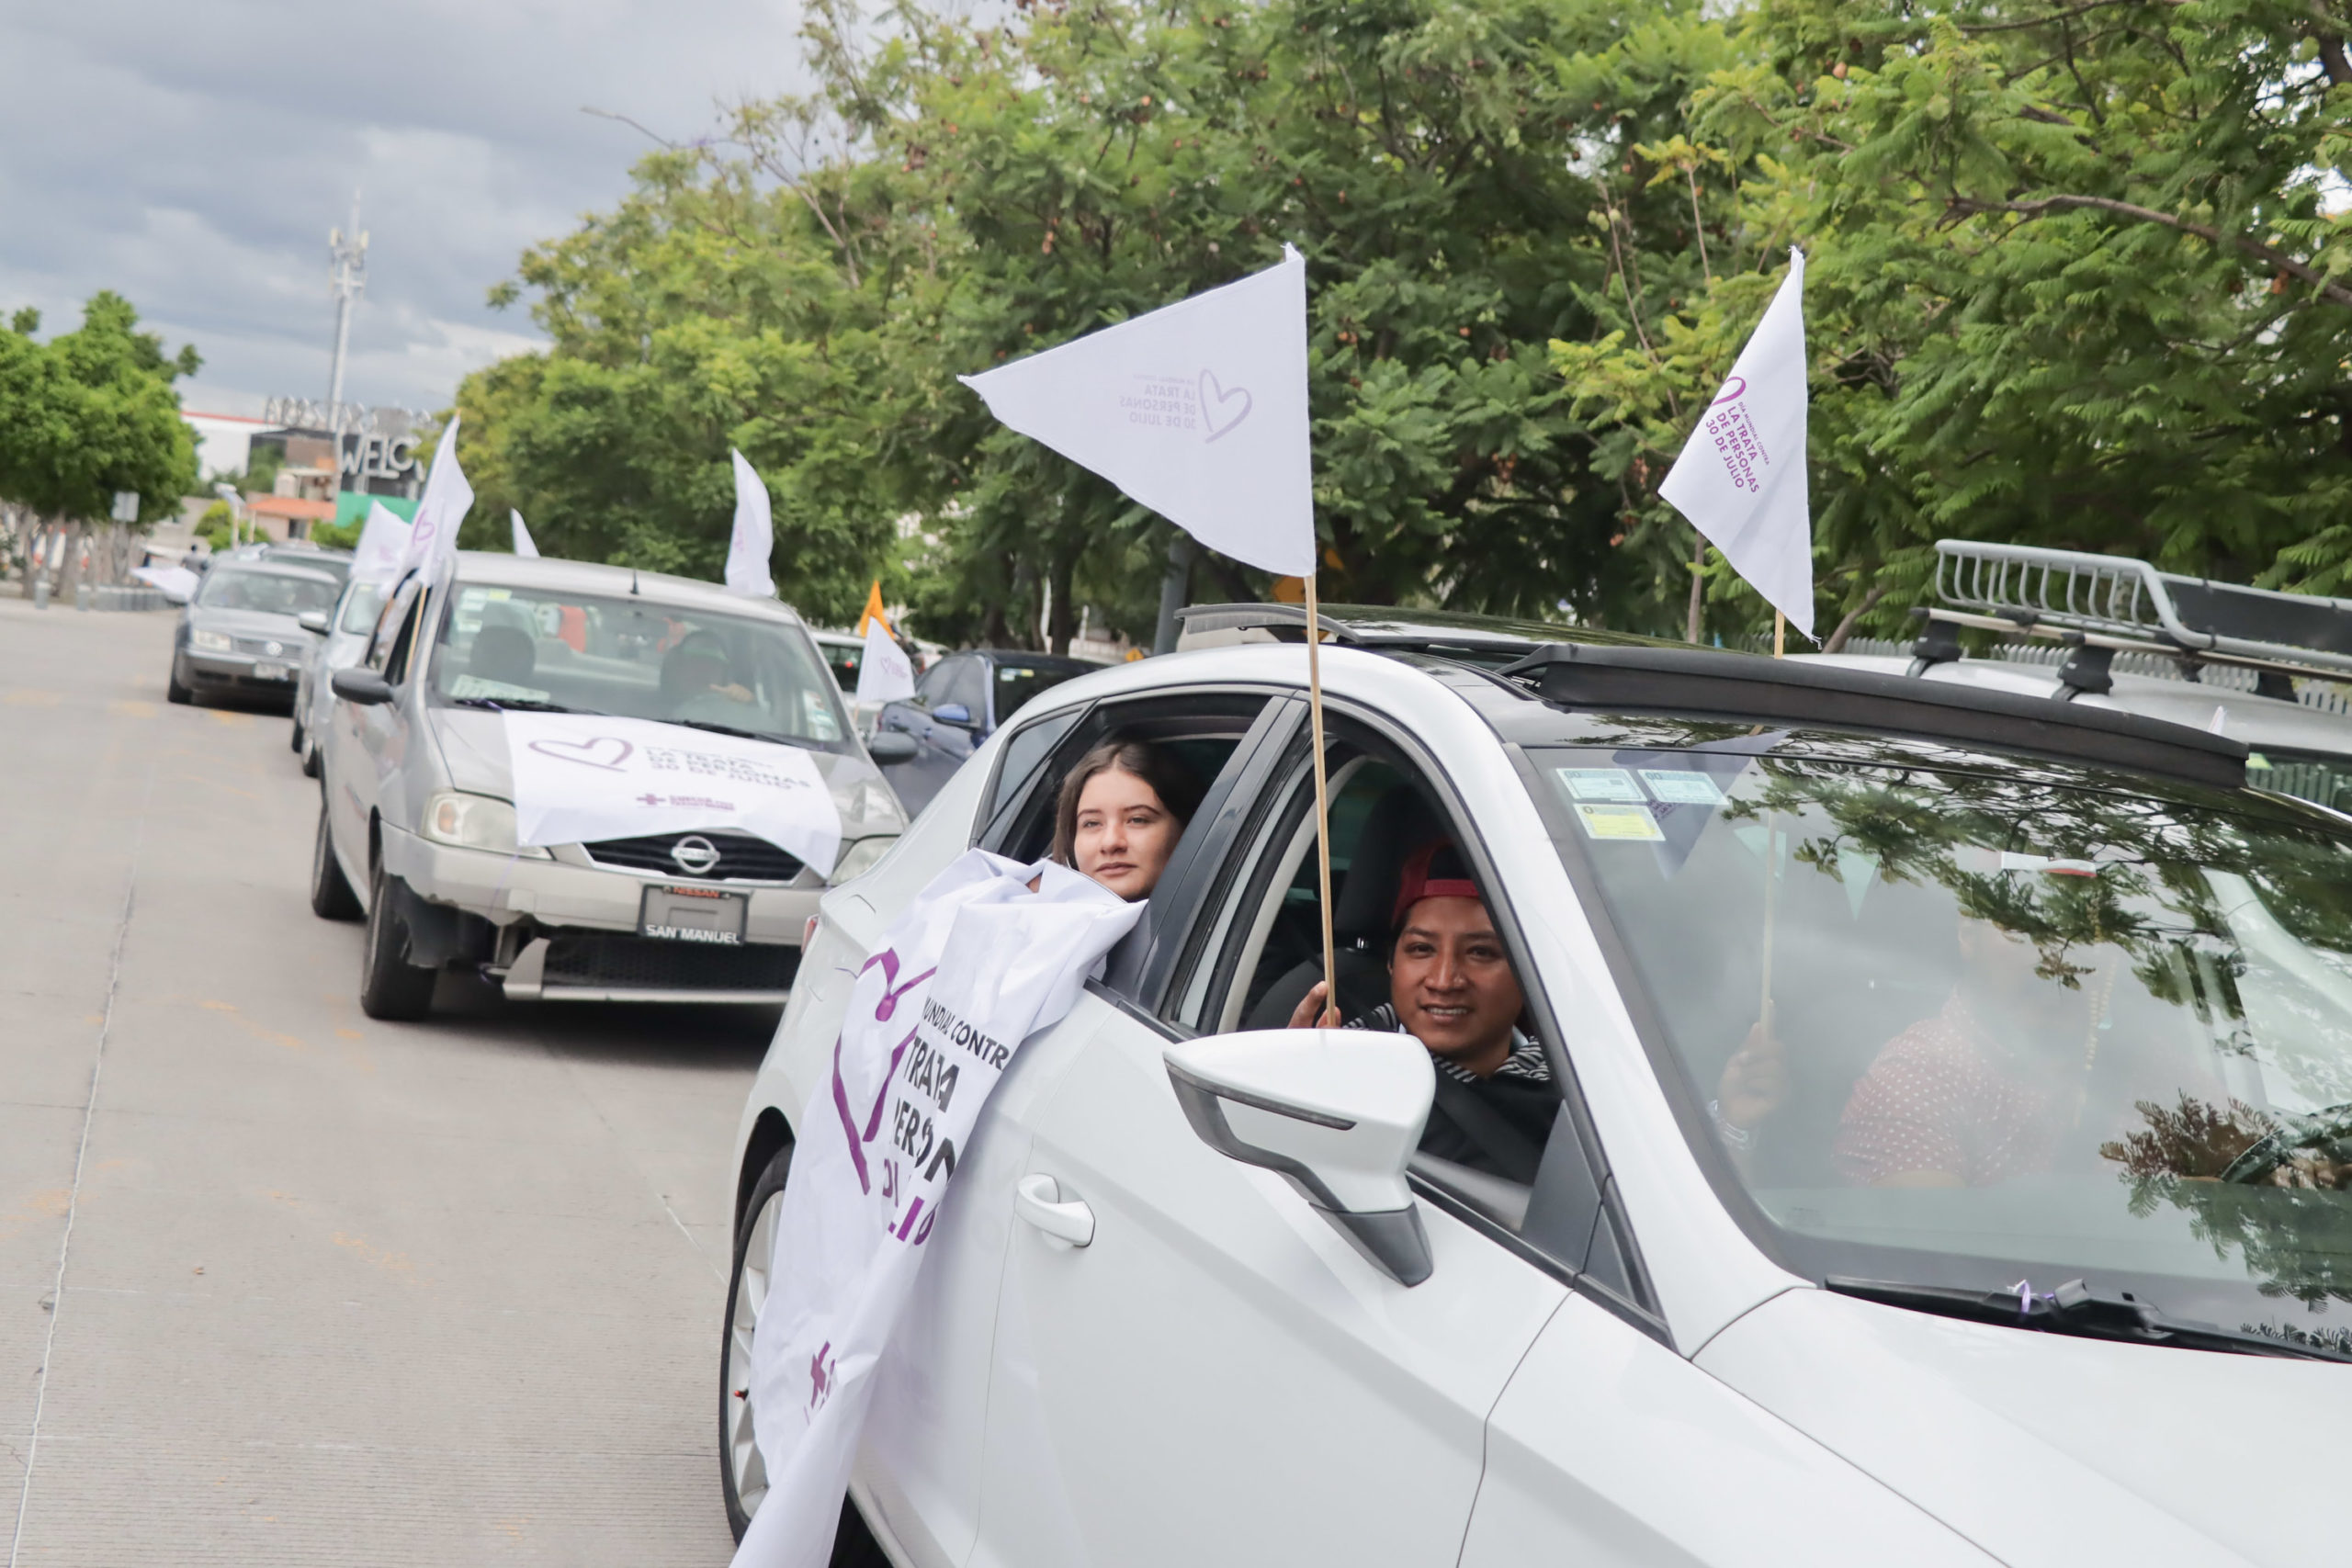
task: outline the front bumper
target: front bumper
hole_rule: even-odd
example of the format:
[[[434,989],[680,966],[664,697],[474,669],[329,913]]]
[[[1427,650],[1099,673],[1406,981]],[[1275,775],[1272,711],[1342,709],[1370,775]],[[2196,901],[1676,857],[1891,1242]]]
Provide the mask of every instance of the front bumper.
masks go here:
[[[305,653],[282,660],[265,660],[244,654],[201,652],[186,648],[177,655],[183,684],[209,692],[233,692],[243,694],[273,696],[293,703]],[[266,676],[255,672],[264,663],[286,670],[284,677]]]
[[[444,845],[385,825],[382,846],[385,869],[424,899],[479,916],[499,930],[498,953],[510,956],[484,967],[514,1000],[702,1001],[780,1004],[788,998],[803,931],[824,890],[821,881],[805,873],[802,886],[650,875],[594,864],[577,846],[558,846],[553,860],[508,856]],[[744,944],[723,948],[638,936],[642,891],[649,886],[693,886],[748,895]]]

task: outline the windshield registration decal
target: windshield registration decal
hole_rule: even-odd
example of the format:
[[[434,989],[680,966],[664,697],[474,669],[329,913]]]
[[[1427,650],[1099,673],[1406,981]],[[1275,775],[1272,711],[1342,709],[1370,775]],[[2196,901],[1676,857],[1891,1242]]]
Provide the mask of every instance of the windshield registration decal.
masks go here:
[[[1647,798],[1628,771],[1617,768],[1579,769],[1576,768],[1555,768],[1555,773],[1562,785],[1575,801],[1599,801],[1645,804]]]
[[[1659,801],[1670,804],[1712,807],[1724,805],[1725,797],[1711,777],[1703,773],[1690,770],[1640,769],[1640,777]]]
[[[1599,840],[1640,841],[1664,841],[1665,837],[1647,806],[1632,806],[1577,802],[1574,812],[1588,837]]]

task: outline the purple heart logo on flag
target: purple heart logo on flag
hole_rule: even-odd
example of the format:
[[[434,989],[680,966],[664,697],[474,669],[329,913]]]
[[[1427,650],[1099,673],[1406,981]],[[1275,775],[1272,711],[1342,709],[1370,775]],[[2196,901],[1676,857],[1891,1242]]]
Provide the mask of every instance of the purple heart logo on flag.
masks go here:
[[[1203,422],[1208,432],[1206,441],[1214,442],[1246,420],[1253,407],[1251,396],[1247,388],[1224,389],[1212,371],[1204,369],[1198,379]]]
[[[635,749],[631,743],[617,737],[605,736],[576,742],[549,739],[529,741],[530,749],[550,758],[617,772]]]

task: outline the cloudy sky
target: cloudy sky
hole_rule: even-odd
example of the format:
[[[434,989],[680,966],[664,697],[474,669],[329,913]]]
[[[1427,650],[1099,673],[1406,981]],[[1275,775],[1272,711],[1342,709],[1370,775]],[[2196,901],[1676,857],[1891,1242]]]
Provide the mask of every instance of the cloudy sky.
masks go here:
[[[710,127],[718,103],[798,85],[792,0],[385,0],[374,6],[300,4],[292,0],[0,0],[0,310],[39,307],[47,333],[74,323],[82,299],[103,287],[126,294],[174,348],[191,341],[206,359],[199,387],[323,398],[333,330],[325,243],[360,188],[369,237],[368,289],[356,316],[345,394],[355,400],[442,407],[464,372],[535,341],[524,307],[493,312],[482,301],[525,248],[623,194],[630,164],[649,144],[628,127],[582,113],[583,106],[622,113],[668,136],[687,138]]]

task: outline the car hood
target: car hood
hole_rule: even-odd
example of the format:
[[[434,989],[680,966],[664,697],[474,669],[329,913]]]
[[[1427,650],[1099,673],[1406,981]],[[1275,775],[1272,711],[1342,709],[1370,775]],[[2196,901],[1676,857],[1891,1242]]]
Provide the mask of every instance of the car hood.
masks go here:
[[[264,611],[192,606],[187,612],[190,625],[232,635],[270,637],[286,641],[290,650],[307,651],[316,639],[293,615]]]
[[[2307,1565],[2341,1524],[2341,1459],[2322,1427],[2352,1389],[2352,1367],[2317,1361],[2105,1342],[1953,1320],[1804,1287],[1778,1295],[1722,1331],[1695,1356],[1696,1363],[2015,1568],[2079,1568],[2086,1562]]]
[[[503,716],[486,710],[435,707],[427,712],[453,789],[511,800],[512,780]],[[864,837],[901,832],[906,825],[894,795],[876,766],[863,755],[811,751],[820,773],[825,777],[841,815],[843,845]],[[682,728],[681,736],[692,736],[697,732]]]

